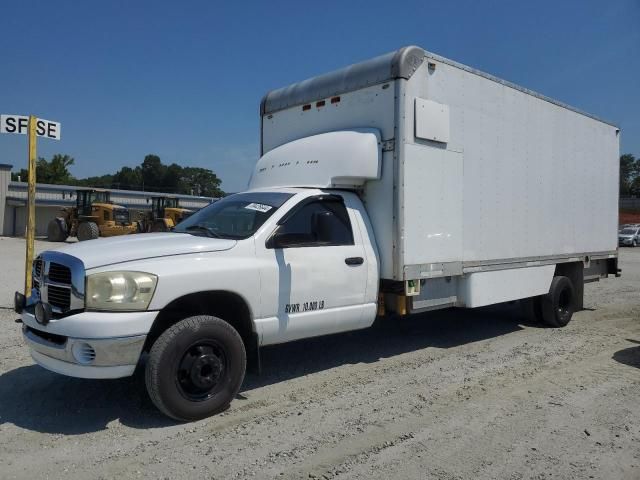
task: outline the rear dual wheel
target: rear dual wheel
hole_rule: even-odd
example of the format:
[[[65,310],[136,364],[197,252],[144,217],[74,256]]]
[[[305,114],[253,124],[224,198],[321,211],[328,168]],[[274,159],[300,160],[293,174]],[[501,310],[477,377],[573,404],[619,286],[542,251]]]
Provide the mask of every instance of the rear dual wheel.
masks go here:
[[[557,276],[553,278],[548,294],[530,298],[525,300],[525,308],[528,314],[537,321],[551,327],[560,328],[566,326],[570,321],[575,310],[576,301],[575,290],[571,281],[568,277],[561,276]]]
[[[168,416],[181,421],[189,421],[201,419],[218,413],[226,409],[240,389],[246,371],[246,353],[242,339],[236,330],[228,323],[218,318],[210,316],[193,316],[185,319],[172,326],[159,337],[152,347],[146,367],[145,378],[148,393],[158,409]]]

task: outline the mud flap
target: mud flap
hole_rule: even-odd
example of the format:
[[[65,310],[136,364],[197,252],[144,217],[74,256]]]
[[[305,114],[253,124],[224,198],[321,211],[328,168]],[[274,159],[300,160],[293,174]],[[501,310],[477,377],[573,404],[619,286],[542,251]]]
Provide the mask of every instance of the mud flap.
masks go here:
[[[247,371],[252,374],[261,375],[261,362],[259,342],[259,338],[258,333],[252,332],[250,341],[250,345],[246,345],[247,351]]]

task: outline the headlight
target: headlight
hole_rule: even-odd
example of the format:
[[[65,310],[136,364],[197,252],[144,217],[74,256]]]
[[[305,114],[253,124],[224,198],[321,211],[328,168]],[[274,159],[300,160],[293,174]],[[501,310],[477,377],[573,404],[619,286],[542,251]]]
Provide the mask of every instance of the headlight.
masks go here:
[[[157,275],[141,272],[114,271],[92,274],[87,277],[86,294],[86,309],[101,310],[146,310],[152,298],[157,282]]]

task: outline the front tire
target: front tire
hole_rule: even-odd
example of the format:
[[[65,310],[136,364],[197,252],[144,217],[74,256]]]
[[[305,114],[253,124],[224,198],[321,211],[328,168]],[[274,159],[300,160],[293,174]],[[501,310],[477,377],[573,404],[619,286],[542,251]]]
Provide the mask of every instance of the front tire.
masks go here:
[[[213,415],[226,409],[237,394],[242,384],[246,369],[246,352],[242,339],[236,330],[228,323],[216,317],[201,315],[187,318],[177,323],[165,331],[156,341],[151,349],[146,367],[145,378],[147,390],[151,399],[158,409],[166,415],[179,421],[193,421]]]
[[[575,290],[571,281],[568,277],[560,276],[555,276],[552,281],[549,292],[541,298],[542,321],[549,326],[559,328],[566,326],[570,321],[575,310]]]
[[[50,221],[47,227],[47,237],[48,241],[55,242],[63,242],[67,239],[68,235],[67,227],[65,219],[60,217],[56,217]]]
[[[167,226],[163,220],[158,220],[160,221],[155,221],[151,227],[151,232],[167,232],[168,230]]]
[[[81,223],[78,227],[77,231],[77,235],[78,241],[84,241],[93,239],[97,239],[99,236],[99,228],[97,224],[93,222],[86,221]]]

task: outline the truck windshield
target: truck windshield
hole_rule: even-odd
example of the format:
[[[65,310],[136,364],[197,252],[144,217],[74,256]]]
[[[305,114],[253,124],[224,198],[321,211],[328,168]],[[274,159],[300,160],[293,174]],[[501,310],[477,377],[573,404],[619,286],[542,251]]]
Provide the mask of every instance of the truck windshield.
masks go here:
[[[292,194],[277,192],[253,192],[232,195],[224,198],[198,211],[181,222],[174,228],[175,232],[207,236],[216,238],[237,239],[244,239],[253,235],[257,230]]]

